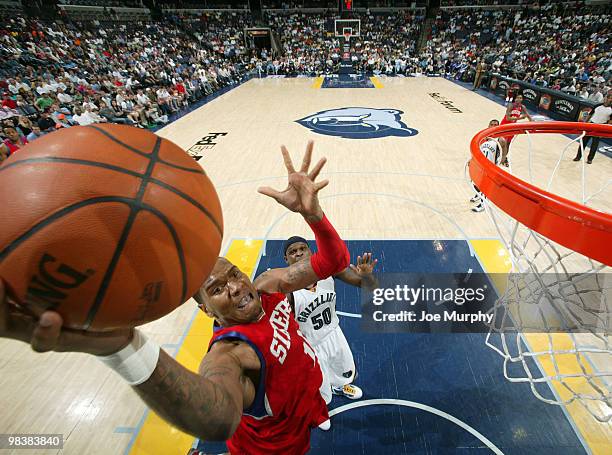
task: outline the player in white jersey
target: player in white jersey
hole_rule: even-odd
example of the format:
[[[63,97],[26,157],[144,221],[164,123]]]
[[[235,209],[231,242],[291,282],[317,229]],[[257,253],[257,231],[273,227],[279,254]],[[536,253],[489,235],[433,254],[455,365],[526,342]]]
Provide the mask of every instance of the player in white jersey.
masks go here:
[[[485,142],[480,145],[480,149],[487,159],[498,165],[500,161],[500,157],[504,146],[505,140],[503,137],[497,138],[493,138],[487,137]],[[484,206],[483,202],[484,196],[480,191],[476,185],[472,183],[473,186],[476,193],[469,201],[475,203],[471,210],[474,212],[480,212],[484,211]],[[494,119],[489,122],[489,128],[499,126],[500,122],[496,119]]]
[[[362,395],[361,389],[352,383],[356,375],[356,370],[353,356],[347,341],[339,325],[339,321],[336,311],[336,296],[334,282],[334,277],[354,286],[372,288],[376,287],[377,282],[372,272],[378,260],[372,260],[372,253],[364,253],[363,257],[358,257],[357,265],[352,265],[339,274],[317,282],[308,288],[293,292],[288,298],[293,307],[295,316],[303,335],[315,350],[323,373],[323,382],[320,392],[327,403],[331,402],[332,393],[345,396],[351,399],[359,399]],[[289,265],[309,258],[312,253],[305,239],[295,236],[287,240],[284,245],[284,258]]]

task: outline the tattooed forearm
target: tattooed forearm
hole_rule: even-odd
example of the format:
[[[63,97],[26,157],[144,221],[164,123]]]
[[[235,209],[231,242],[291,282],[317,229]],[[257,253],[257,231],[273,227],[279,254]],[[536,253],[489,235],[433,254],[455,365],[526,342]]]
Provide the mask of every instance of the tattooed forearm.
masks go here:
[[[211,377],[218,375],[237,375],[231,368],[222,366],[212,367],[204,376],[196,374],[184,368],[162,350],[158,364],[151,378],[144,383],[134,388],[147,404],[160,416],[181,430],[201,438],[209,440],[225,440],[229,438],[239,423],[242,412],[226,388],[210,380]]]
[[[313,269],[309,260],[304,260],[293,264],[286,269],[286,274],[282,283],[281,288],[282,292],[291,292],[302,289],[317,282],[319,279]]]

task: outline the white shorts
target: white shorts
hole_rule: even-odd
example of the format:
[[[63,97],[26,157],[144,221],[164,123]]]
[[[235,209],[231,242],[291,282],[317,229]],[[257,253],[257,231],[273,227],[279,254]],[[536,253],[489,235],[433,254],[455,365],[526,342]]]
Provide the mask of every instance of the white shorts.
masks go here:
[[[323,375],[323,381],[320,390],[322,396],[327,404],[331,403],[332,393],[332,387],[339,388],[352,382],[355,376],[355,365],[352,353],[348,343],[339,325],[317,345],[313,346],[317,356]]]

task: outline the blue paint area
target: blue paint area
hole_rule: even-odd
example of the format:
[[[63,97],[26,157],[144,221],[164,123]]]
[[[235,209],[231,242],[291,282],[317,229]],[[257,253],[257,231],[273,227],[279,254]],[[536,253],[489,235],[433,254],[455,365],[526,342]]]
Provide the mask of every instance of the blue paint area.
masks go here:
[[[375,87],[371,80],[364,74],[337,74],[339,75],[325,76],[321,88],[375,88]]]
[[[359,318],[340,317],[340,324],[353,351],[358,373],[355,383],[364,389],[364,399],[403,399],[427,405],[449,414],[480,432],[507,455],[541,454],[570,455],[586,452],[560,407],[547,404],[535,399],[527,384],[512,384],[503,377],[501,357],[485,345],[485,334],[369,334],[361,331]],[[393,405],[379,405],[349,410],[333,417],[331,431],[312,430],[312,454],[449,454],[491,453],[482,442],[459,426],[443,418],[421,410]],[[438,273],[465,272],[470,268],[476,273],[483,271],[476,258],[471,256],[466,242],[458,240],[388,240],[384,241],[347,241],[353,263],[364,252],[372,252],[378,260],[377,271],[390,273],[405,272]],[[336,280],[337,310],[360,314],[359,290]],[[282,256],[282,240],[267,241],[265,256],[261,257],[256,276],[269,268],[285,266]],[[199,444],[199,448],[207,453],[222,453],[222,445]],[[335,396],[329,410],[353,402],[345,398]]]
[[[347,107],[322,111],[295,121],[315,133],[352,139],[371,139],[392,136],[407,137],[416,135],[419,131],[408,127],[401,119],[402,110],[388,108],[384,109],[357,107]]]

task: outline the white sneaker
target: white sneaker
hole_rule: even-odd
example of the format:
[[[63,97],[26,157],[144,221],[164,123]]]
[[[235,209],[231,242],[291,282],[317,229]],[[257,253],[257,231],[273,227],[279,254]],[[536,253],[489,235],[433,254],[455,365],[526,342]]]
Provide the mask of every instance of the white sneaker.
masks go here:
[[[470,209],[474,212],[481,212],[485,210],[484,206],[482,202],[481,202]]]
[[[331,424],[330,419],[328,419],[322,423],[318,426],[320,430],[326,431],[330,430],[331,426]]]
[[[481,199],[480,195],[478,194],[474,195],[470,200],[470,202],[475,203],[480,201]]]
[[[332,388],[333,393],[337,395],[341,395],[353,400],[361,398],[364,395],[361,389],[353,384],[347,384],[340,388]]]

